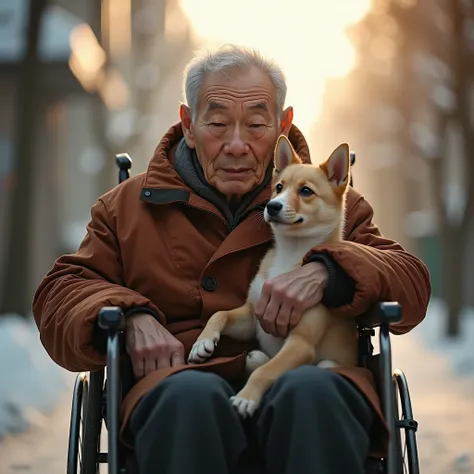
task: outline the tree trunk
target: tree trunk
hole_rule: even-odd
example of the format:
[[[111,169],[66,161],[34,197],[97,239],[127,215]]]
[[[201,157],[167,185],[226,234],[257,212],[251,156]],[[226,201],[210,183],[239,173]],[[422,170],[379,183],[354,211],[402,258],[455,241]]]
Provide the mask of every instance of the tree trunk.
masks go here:
[[[40,67],[40,62],[38,56],[38,46],[42,16],[49,0],[30,0],[26,47],[19,69],[14,150],[14,186],[10,197],[9,216],[5,271],[0,314],[10,312],[17,313],[26,317],[31,311],[31,300],[29,280],[30,274],[30,243],[32,223],[32,203],[31,199],[33,184],[33,169],[35,144],[36,122],[39,99],[38,91]]]
[[[466,239],[465,238],[465,231],[459,227],[454,227],[447,224],[442,230],[441,240],[442,244],[442,284],[443,298],[446,304],[447,314],[445,333],[448,337],[457,337],[460,332],[460,316],[463,305],[463,292],[464,260]]]

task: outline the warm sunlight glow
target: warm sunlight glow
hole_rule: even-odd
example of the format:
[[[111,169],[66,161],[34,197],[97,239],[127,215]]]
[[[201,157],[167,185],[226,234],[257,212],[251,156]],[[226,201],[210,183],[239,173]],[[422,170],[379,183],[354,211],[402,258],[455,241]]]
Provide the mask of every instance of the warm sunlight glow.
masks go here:
[[[336,1],[320,0],[181,0],[181,5],[193,28],[205,47],[213,47],[232,42],[255,48],[278,61],[285,71],[288,85],[287,105],[293,105],[295,109],[295,122],[306,134],[321,111],[321,103],[326,80],[331,77],[343,76],[348,73],[354,64],[355,59],[353,50],[344,32],[344,28],[360,19],[370,8],[371,0],[340,0]]]
[[[95,88],[106,60],[105,53],[89,25],[82,23],[75,27],[71,33],[70,37],[71,57],[70,55],[69,65],[72,71],[76,76],[86,90],[91,91]]]
[[[108,45],[109,54],[114,58],[119,58],[129,52],[131,45],[131,0],[104,0],[102,4],[103,23],[103,32]]]
[[[128,100],[129,93],[127,84],[118,71],[112,67],[105,69],[106,55],[89,25],[84,23],[79,25],[72,30],[70,37],[70,41],[71,53],[68,66],[87,92],[98,92],[107,108],[112,109],[119,109],[125,106]]]

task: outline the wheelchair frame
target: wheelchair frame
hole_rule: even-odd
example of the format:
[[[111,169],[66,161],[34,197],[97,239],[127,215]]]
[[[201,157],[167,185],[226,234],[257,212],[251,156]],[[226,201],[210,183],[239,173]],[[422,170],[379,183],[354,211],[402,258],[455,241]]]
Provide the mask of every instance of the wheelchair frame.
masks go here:
[[[82,372],[77,375],[73,393],[69,434],[67,466],[67,474],[98,474],[100,464],[108,464],[108,474],[129,474],[124,466],[124,451],[121,447],[119,438],[121,398],[120,349],[120,341],[124,328],[124,316],[120,307],[104,307],[99,311],[98,320],[100,328],[107,332],[107,368],[91,373]],[[409,474],[419,474],[419,464],[416,437],[418,423],[414,420],[407,380],[404,373],[400,368],[392,371],[391,348],[389,325],[401,320],[401,306],[396,302],[379,302],[368,313],[358,318],[359,348],[359,361],[361,365],[370,369],[374,374],[380,394],[384,416],[390,431],[390,440],[388,453],[386,458],[372,460],[370,474],[404,474],[406,466]],[[116,163],[119,169],[119,184],[128,179],[132,161],[129,155],[125,153],[116,156]],[[100,452],[100,438],[103,420],[108,430],[108,452]],[[372,338],[379,327],[380,353],[375,355]],[[405,466],[401,440],[402,429],[405,439],[408,465]],[[351,165],[355,164],[355,154],[351,152]],[[399,403],[402,413],[399,417]],[[107,369],[107,382],[105,375]]]

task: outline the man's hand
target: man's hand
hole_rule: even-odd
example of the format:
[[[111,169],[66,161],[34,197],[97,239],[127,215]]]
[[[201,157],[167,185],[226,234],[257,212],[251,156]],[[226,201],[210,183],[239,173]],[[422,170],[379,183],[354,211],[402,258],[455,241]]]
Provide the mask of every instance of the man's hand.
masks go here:
[[[278,337],[287,337],[289,330],[298,324],[304,312],[308,309],[317,305],[322,300],[328,277],[328,272],[326,266],[319,262],[311,262],[292,271],[268,281],[264,284],[260,298],[255,309],[255,314],[265,332]]]
[[[184,346],[152,316],[146,313],[138,313],[127,318],[126,323],[126,348],[131,359],[134,373],[136,378],[139,379],[158,369],[177,365],[184,364]]]

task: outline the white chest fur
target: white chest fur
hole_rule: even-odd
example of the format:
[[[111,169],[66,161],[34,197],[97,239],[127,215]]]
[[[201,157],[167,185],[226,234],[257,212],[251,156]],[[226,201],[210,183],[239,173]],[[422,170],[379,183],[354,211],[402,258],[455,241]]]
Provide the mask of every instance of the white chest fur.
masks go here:
[[[266,280],[269,280],[295,269],[301,265],[301,256],[296,254],[279,252],[279,254],[268,255],[266,258],[273,258],[266,275],[259,273],[257,275],[251,284],[248,297],[251,304],[254,308],[259,299],[262,291],[263,286]],[[285,342],[285,338],[278,338],[267,333],[261,328],[260,324],[257,324],[256,336],[261,350],[272,359],[278,353]]]

